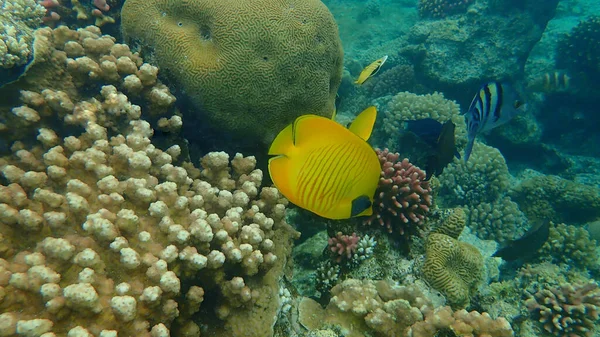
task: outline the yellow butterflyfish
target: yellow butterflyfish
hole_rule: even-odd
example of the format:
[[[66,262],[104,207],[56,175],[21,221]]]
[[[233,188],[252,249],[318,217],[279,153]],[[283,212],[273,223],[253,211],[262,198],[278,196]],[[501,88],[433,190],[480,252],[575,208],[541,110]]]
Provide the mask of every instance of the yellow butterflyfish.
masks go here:
[[[381,58],[373,62],[364,68],[359,75],[358,79],[353,83],[360,85],[361,85],[371,77],[375,75],[381,68],[383,64],[384,64],[388,57],[387,55],[386,55]]]
[[[315,115],[305,115],[298,117],[295,121],[280,132],[271,145],[268,154],[277,156],[270,159],[268,167],[271,178],[275,185],[286,198],[296,205],[323,217],[331,219],[346,219],[351,217],[371,215],[373,199],[379,180],[381,168],[376,152],[367,142],[371,134],[377,112],[375,107],[369,107],[359,114],[348,129],[331,119]]]

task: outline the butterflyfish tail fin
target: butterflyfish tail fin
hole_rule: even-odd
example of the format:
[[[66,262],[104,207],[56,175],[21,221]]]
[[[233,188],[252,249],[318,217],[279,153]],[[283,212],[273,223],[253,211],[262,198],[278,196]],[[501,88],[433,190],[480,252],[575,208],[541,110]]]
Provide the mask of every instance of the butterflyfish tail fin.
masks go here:
[[[366,109],[357,116],[354,120],[349,127],[349,130],[364,140],[368,140],[372,132],[373,127],[377,116],[377,111],[375,106],[371,106]]]
[[[293,124],[290,124],[279,133],[274,140],[271,145],[268,152],[269,155],[284,155],[288,153],[294,146],[293,128]]]

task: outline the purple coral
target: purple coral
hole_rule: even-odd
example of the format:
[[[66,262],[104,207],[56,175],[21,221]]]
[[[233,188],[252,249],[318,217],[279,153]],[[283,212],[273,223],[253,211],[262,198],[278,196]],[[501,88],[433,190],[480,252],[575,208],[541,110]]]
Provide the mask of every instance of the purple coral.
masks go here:
[[[336,262],[341,262],[343,257],[350,260],[357,249],[357,245],[360,238],[356,233],[352,233],[352,235],[345,235],[341,233],[343,232],[338,232],[335,237],[329,237],[328,244],[330,251],[336,255]]]
[[[596,283],[591,282],[586,284],[564,284],[558,287],[545,288],[537,292],[526,301],[526,305],[531,314],[541,323],[546,331],[557,337],[588,337],[593,335],[595,324],[599,317],[600,303],[600,289]]]
[[[426,216],[432,203],[431,188],[425,178],[425,172],[413,165],[406,159],[399,161],[399,153],[390,153],[388,149],[376,149],[382,168],[379,184],[374,198],[373,215],[364,222],[370,224],[377,223],[387,228],[388,232],[396,232],[401,235],[409,234],[406,232],[415,232],[418,227],[423,224]]]

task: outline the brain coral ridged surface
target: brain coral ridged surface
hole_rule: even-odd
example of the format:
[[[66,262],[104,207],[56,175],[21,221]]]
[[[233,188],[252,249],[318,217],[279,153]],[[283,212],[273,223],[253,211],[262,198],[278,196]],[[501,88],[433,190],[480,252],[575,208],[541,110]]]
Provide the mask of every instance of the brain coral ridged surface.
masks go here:
[[[220,1],[202,0],[177,1],[173,0],[127,0],[122,9],[122,29],[126,38],[152,50],[156,63],[189,97],[214,126],[243,137],[269,142],[284,127],[300,115],[311,113],[330,117],[333,111],[336,92],[341,81],[343,53],[336,23],[326,6],[318,0],[224,0]]]

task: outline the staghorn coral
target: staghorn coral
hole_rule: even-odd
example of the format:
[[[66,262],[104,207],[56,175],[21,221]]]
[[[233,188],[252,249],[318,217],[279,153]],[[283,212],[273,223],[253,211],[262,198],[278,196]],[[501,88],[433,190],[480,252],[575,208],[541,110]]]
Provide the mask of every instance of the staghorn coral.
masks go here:
[[[460,13],[465,12],[468,6],[474,2],[473,0],[419,0],[418,7],[420,17],[424,17],[443,18],[447,16]]]
[[[600,304],[600,290],[595,282],[591,282],[586,284],[577,284],[565,283],[556,287],[547,287],[533,294],[525,303],[532,316],[542,324],[544,330],[553,336],[562,337],[575,337],[573,336],[589,337],[593,336],[599,316]]]
[[[409,163],[407,159],[398,162],[399,153],[390,153],[388,149],[381,150],[376,149],[382,168],[379,185],[376,191],[373,206],[373,215],[364,222],[370,226],[375,223],[386,227],[389,233],[395,232],[406,242],[410,241],[410,236],[418,234],[419,229],[424,226],[426,216],[430,206],[432,206],[431,189],[428,182],[424,181],[425,173],[415,166]]]
[[[529,218],[538,219],[551,219],[557,222],[583,222],[595,220],[600,214],[600,189],[594,186],[574,182],[557,176],[547,175],[540,175],[524,180],[518,185],[512,189],[510,195],[521,207],[523,211]]]
[[[414,324],[408,332],[407,337],[434,337],[448,329],[456,336],[489,337],[513,337],[514,333],[509,322],[503,318],[492,319],[489,314],[475,311],[468,312],[463,309],[453,312],[451,308],[446,306],[437,309],[426,316],[424,321]]]
[[[596,241],[591,238],[589,232],[583,228],[562,223],[557,224],[551,223],[549,238],[540,249],[538,254],[542,260],[548,260],[554,263],[564,263],[572,267],[584,270],[588,269],[597,271],[600,267],[598,263],[598,258],[595,251],[596,247]]]
[[[229,0],[217,2],[206,0],[183,2],[171,0],[129,0],[124,5],[122,13],[122,29],[126,38],[150,49],[158,66],[171,76],[213,125],[237,136],[269,143],[277,133],[298,116],[309,113],[329,117],[334,109],[334,101],[342,74],[342,50],[336,23],[325,5],[319,1]]]
[[[469,227],[474,230],[478,237],[487,240],[494,240],[500,243],[515,239],[520,237],[524,234],[528,224],[526,216],[520,211],[519,206],[508,197],[503,197],[491,203],[481,203],[475,206],[469,207]]]
[[[495,148],[488,146],[476,141],[474,145],[473,152],[469,161],[465,163],[464,160],[456,160],[447,167],[442,174],[438,177],[441,185],[440,190],[440,195],[451,195],[452,199],[443,200],[451,206],[458,205],[474,206],[484,202],[492,202],[498,199],[500,195],[504,194],[509,185],[509,180],[510,176],[506,162],[501,153]]]
[[[470,297],[474,295],[483,277],[483,259],[481,253],[472,245],[459,241],[445,234],[431,233],[427,240],[426,251],[426,258],[421,270],[423,276],[429,283],[434,288],[443,293],[446,297],[448,302],[454,307],[466,307],[470,301]]]
[[[19,66],[23,66],[31,60],[34,34],[34,30],[42,24],[42,18],[46,12],[45,8],[33,0],[0,0],[0,71]],[[0,81],[0,86],[6,83],[4,76],[10,77],[1,71],[0,73],[4,77]]]
[[[455,239],[458,239],[464,228],[467,222],[467,217],[465,212],[463,208],[458,207],[450,210],[450,214],[446,217],[442,224],[441,224],[433,230],[432,229],[432,233],[444,234]]]

